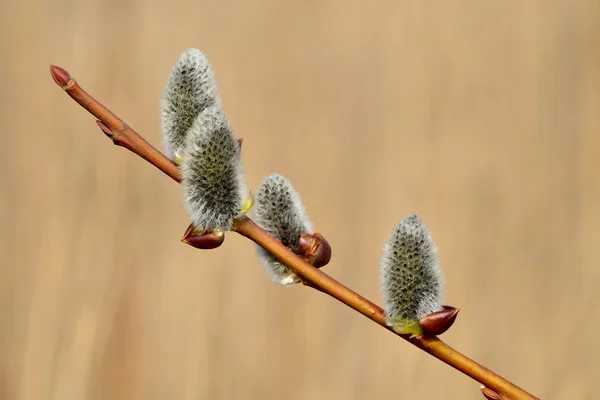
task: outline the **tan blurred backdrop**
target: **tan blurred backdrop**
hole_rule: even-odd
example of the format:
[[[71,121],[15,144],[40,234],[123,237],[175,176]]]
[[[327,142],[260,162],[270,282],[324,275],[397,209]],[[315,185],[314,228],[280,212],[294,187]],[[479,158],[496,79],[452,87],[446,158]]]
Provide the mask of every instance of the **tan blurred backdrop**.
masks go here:
[[[202,48],[215,68],[226,111],[238,135],[244,137],[244,166],[253,188],[269,173],[278,172],[293,180],[316,226],[331,242],[335,256],[325,271],[379,304],[377,265],[386,237],[398,219],[413,212],[422,216],[436,238],[445,275],[447,302],[462,309],[456,325],[444,337],[451,345],[544,399],[595,399],[593,385],[600,374],[596,341],[600,327],[598,245],[600,237],[600,4],[594,0],[578,1],[329,2],[239,1],[2,1],[0,8],[1,65],[0,278],[0,399],[480,399],[479,385],[336,302],[304,287],[282,288],[269,283],[249,241],[230,233],[224,246],[212,252],[197,251],[178,242],[188,223],[178,186],[147,163],[108,142],[89,115],[55,86],[47,70],[50,63],[65,67],[90,92],[156,145],[160,145],[157,104],[175,58],[188,47]]]

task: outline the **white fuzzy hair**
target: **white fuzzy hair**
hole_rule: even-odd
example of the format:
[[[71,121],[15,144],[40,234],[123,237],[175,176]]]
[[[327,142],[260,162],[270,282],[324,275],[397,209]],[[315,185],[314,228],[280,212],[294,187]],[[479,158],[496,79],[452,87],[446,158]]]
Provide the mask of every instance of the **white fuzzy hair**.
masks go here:
[[[313,228],[305,209],[301,202],[300,197],[295,190],[289,180],[278,174],[272,174],[263,180],[255,195],[254,213],[255,221],[260,227],[298,255],[298,243],[302,233],[313,233]],[[258,246],[258,253],[267,274],[271,277],[273,282],[283,285],[298,283],[299,279],[291,269],[282,263],[262,248]]]
[[[241,215],[243,206],[249,195],[245,183],[241,160],[241,151],[227,119],[220,107],[215,105],[207,107],[198,116],[189,130],[185,143],[181,168],[185,204],[196,228],[200,230],[230,230],[234,218]]]
[[[220,98],[213,70],[206,57],[200,50],[192,48],[182,53],[178,58],[167,81],[162,100],[160,104],[161,126],[165,154],[174,161],[175,154],[182,155],[186,137],[197,116],[208,107],[216,105],[220,107]]]
[[[400,220],[390,235],[380,262],[380,284],[386,319],[388,323],[399,318],[405,320],[417,322],[425,315],[442,310],[442,289],[443,279],[438,260],[436,247],[426,226],[418,216],[410,215]]]

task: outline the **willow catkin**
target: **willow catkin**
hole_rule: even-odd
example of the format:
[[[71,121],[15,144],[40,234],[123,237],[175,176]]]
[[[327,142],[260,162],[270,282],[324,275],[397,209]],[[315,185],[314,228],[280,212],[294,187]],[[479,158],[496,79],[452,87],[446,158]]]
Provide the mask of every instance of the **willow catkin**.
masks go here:
[[[298,254],[298,244],[302,233],[313,233],[313,228],[299,197],[289,180],[277,174],[272,174],[263,180],[255,195],[254,204],[254,213],[255,221],[260,227],[287,247],[294,253]],[[262,248],[258,246],[258,253],[267,274],[271,277],[273,282],[284,285],[288,285],[299,282],[299,279],[293,271]]]
[[[192,48],[182,53],[178,58],[167,81],[160,106],[162,135],[165,153],[171,160],[179,162],[178,157],[182,156],[186,136],[198,115],[206,108],[212,106],[220,106],[220,98],[213,70],[206,57],[200,50]]]
[[[438,260],[436,247],[425,225],[417,215],[410,215],[400,220],[389,237],[380,262],[380,282],[386,320],[398,333],[415,333],[410,331],[411,327],[415,327],[420,319],[428,314],[442,310],[442,275]]]
[[[249,200],[249,193],[246,187],[241,160],[241,150],[227,119],[220,107],[216,106],[209,106],[200,113],[189,130],[184,147],[181,168],[183,190],[185,203],[194,225],[197,231],[225,231],[230,230],[234,219],[246,211]]]

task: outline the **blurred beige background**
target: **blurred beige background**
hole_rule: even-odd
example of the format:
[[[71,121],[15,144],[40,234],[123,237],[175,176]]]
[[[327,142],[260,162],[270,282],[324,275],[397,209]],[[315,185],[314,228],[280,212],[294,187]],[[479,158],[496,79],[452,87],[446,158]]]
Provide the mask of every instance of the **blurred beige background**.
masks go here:
[[[323,295],[303,287],[281,288],[269,283],[249,241],[230,233],[223,247],[211,252],[197,251],[178,242],[188,223],[178,186],[147,163],[114,146],[100,133],[91,117],[56,86],[48,73],[48,64],[62,65],[90,92],[156,145],[160,145],[157,104],[175,58],[189,46],[204,50],[216,71],[225,107],[238,136],[244,137],[244,166],[253,188],[269,173],[278,172],[293,180],[316,226],[332,243],[335,257],[325,271],[379,304],[377,268],[382,246],[398,218],[414,212],[423,217],[436,239],[447,283],[446,302],[462,309],[456,325],[443,337],[451,345],[544,399],[595,399],[594,382],[600,375],[596,341],[600,327],[598,245],[600,237],[600,3],[594,0],[576,1],[330,2],[239,1],[2,1],[0,5],[1,74],[0,269],[0,399],[481,399],[478,384]]]

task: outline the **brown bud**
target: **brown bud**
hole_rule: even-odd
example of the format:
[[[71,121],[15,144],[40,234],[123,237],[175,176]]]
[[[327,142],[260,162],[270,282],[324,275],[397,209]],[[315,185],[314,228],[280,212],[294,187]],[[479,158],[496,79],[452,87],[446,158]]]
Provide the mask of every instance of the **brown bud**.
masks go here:
[[[201,233],[196,233],[194,225],[190,224],[181,240],[182,242],[199,249],[213,249],[219,247],[224,241],[224,233],[221,231],[214,231],[216,232],[209,231]]]
[[[112,139],[114,136],[111,130],[105,125],[101,121],[97,120],[96,122],[97,124],[105,135],[108,137]]]
[[[238,138],[237,141],[238,147],[241,151],[243,140],[243,138]]]
[[[54,65],[50,65],[50,71],[52,76],[54,80],[60,87],[64,89],[68,87],[74,81],[68,72],[62,68]]]
[[[502,397],[498,394],[492,390],[486,387],[482,387],[481,390],[485,398],[489,400],[502,400]]]
[[[318,268],[326,265],[331,260],[331,248],[328,242],[321,234],[317,233],[314,234],[302,233],[299,241],[298,252],[307,262]]]
[[[443,310],[441,311],[432,313],[425,316],[419,321],[419,324],[425,333],[431,335],[439,335],[447,331],[451,327],[455,320],[460,309],[449,306],[442,306]]]

